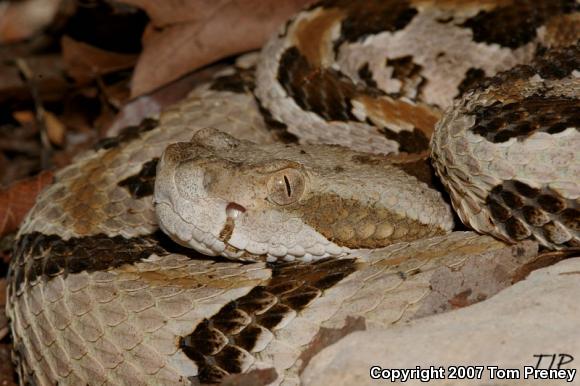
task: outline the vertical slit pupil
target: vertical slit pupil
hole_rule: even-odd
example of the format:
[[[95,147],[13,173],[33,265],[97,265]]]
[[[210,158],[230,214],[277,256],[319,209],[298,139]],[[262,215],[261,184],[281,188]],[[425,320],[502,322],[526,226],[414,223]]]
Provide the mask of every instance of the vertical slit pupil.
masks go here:
[[[288,179],[286,175],[283,176],[286,187],[288,197],[291,197],[291,193],[292,193],[290,184]]]

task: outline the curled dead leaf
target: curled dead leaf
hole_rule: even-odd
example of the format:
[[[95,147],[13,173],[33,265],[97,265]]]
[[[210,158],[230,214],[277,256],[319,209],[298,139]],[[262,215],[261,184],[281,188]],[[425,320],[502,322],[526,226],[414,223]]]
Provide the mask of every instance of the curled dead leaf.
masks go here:
[[[33,78],[27,81],[24,80],[18,67],[13,60],[4,63],[0,61],[0,103],[16,100],[30,100],[31,96],[30,84],[33,83],[37,91],[40,98],[45,102],[58,100],[64,96],[69,89],[69,82],[65,79],[62,60],[59,54],[48,54],[26,57],[26,63]]]
[[[64,145],[66,129],[65,125],[52,113],[48,111],[43,111],[43,118],[46,129],[46,132],[49,140],[53,145],[62,146]]]
[[[14,183],[10,188],[0,191],[0,237],[16,230],[24,217],[29,210],[34,204],[37,196],[46,186],[52,182],[53,176],[52,172],[48,171],[44,171],[34,177]]]
[[[14,380],[14,372],[13,363],[11,359],[11,345],[3,343],[0,346],[0,385],[5,386],[16,386],[17,384]]]
[[[0,44],[9,43],[23,40],[29,38],[50,24],[56,15],[62,0],[25,0],[27,1],[9,2],[0,2]]]
[[[111,124],[106,131],[107,136],[117,136],[124,127],[137,125],[145,118],[155,117],[159,113],[166,107],[175,103],[185,98],[190,91],[197,86],[211,79],[213,75],[225,67],[218,64],[194,72],[162,87],[149,94],[140,96],[123,105]]]
[[[314,356],[325,348],[337,342],[346,336],[356,331],[363,331],[367,329],[365,319],[362,317],[349,317],[346,318],[343,328],[329,328],[321,327],[315,337],[304,351],[300,354],[300,359],[302,362],[299,370],[300,374],[306,367]]]
[[[86,43],[77,41],[65,35],[61,40],[64,61],[67,72],[79,83],[84,83],[98,76],[133,67],[137,59],[137,55],[118,53],[104,50],[100,48],[92,46]]]
[[[13,118],[21,124],[21,125],[30,124],[34,123],[35,117],[33,112],[29,110],[23,110],[21,111],[14,111],[12,114]]]
[[[4,337],[8,332],[8,320],[5,313],[6,297],[6,279],[2,278],[0,281],[0,340],[4,338]]]
[[[193,70],[223,58],[261,47],[269,36],[288,18],[302,7],[312,2],[312,0],[290,0],[272,1],[250,0],[222,0],[210,3],[200,0],[161,2],[153,0],[122,0],[145,9],[153,20],[153,24],[146,30],[144,41],[144,50],[137,63],[132,81],[132,97],[147,93]]]

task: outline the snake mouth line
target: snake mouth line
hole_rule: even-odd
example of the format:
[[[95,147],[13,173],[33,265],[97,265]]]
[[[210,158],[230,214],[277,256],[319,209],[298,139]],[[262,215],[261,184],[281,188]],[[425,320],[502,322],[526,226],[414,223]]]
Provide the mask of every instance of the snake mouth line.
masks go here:
[[[233,233],[235,225],[234,220],[233,218],[229,217],[227,217],[223,228],[220,233],[218,237],[219,240],[227,244],[231,237]]]
[[[234,202],[229,202],[225,209],[226,215],[226,220],[223,228],[220,233],[218,237],[219,240],[229,245],[229,241],[233,233],[235,226],[235,219],[241,214],[245,213],[246,209],[241,205]]]
[[[241,215],[246,212],[246,207],[234,202],[229,202],[226,206],[226,220],[223,227],[218,236],[217,239],[224,244],[224,248],[223,252],[229,256],[244,260],[259,261],[274,262],[278,260],[289,261],[300,260],[306,262],[313,261],[331,256],[332,255],[327,252],[321,255],[315,255],[310,253],[306,253],[298,255],[288,253],[283,256],[275,255],[270,253],[258,254],[253,253],[243,248],[236,247],[230,243],[235,227],[235,220]]]

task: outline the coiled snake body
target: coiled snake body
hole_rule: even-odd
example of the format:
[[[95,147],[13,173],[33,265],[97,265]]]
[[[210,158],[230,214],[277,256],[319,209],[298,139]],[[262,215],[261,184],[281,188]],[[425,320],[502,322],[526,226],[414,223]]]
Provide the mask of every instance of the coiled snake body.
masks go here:
[[[380,307],[388,291],[404,286],[404,270],[410,256],[424,250],[477,251],[500,249],[503,243],[484,236],[454,231],[451,210],[436,191],[427,186],[428,174],[419,166],[432,138],[432,162],[461,220],[474,229],[511,243],[530,238],[552,249],[580,247],[578,196],[580,192],[579,132],[579,3],[575,1],[350,1],[337,0],[321,2],[300,13],[266,44],[254,69],[253,59],[247,57],[162,115],[159,122],[148,121],[106,141],[57,174],[55,183],[43,193],[21,228],[11,264],[8,308],[20,381],[38,384],[167,384],[216,383],[225,376],[273,366],[278,374],[273,383],[298,383],[301,353],[322,326],[342,326],[348,316],[363,316],[377,325],[387,325],[417,311],[411,298],[426,295],[410,291],[402,311]],[[441,263],[421,261],[423,271]],[[360,248],[372,250],[365,260]],[[400,151],[403,157],[384,156]]]

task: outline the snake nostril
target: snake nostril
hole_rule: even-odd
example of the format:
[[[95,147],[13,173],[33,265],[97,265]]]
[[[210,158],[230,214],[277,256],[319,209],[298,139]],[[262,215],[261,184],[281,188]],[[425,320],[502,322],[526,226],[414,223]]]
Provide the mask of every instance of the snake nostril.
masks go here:
[[[230,218],[237,218],[239,214],[243,213],[247,210],[243,206],[234,202],[230,202],[226,207],[226,216]]]

